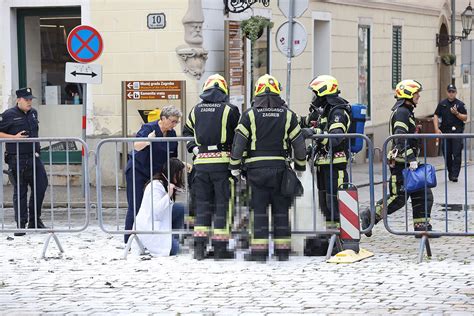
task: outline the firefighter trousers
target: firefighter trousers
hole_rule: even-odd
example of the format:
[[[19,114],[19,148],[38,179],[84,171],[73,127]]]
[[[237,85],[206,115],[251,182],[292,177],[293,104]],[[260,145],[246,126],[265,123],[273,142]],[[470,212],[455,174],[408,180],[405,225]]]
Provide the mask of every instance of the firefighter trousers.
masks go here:
[[[194,232],[194,237],[206,237],[210,235],[213,219],[213,239],[218,240],[228,240],[230,237],[233,213],[235,189],[234,180],[229,171],[206,171],[196,170],[192,186],[195,199],[195,208],[196,214]]]
[[[338,164],[333,164],[331,169],[330,164],[324,165],[318,165],[316,169],[316,178],[318,190],[318,197],[321,210],[325,217],[327,223],[334,223],[335,225],[339,225],[340,217],[338,205],[337,193],[340,185],[349,181],[347,170],[347,163],[340,163]]]
[[[251,234],[251,251],[268,251],[269,223],[268,206],[271,205],[272,220],[273,226],[273,238],[275,246],[275,251],[284,250],[289,250],[291,246],[291,233],[289,221],[289,208],[293,198],[281,195],[281,188],[283,173],[286,169],[278,168],[259,168],[257,169],[248,169],[247,175],[251,191],[251,199],[250,204],[252,211],[250,224]]]
[[[412,203],[412,207],[414,224],[420,223],[429,222],[433,201],[433,195],[430,188],[424,189],[414,192],[405,194],[403,186],[404,182],[402,172],[405,167],[405,164],[397,164],[394,168],[390,168],[391,176],[390,175],[389,185],[390,195],[387,200],[387,213],[392,214],[406,205],[408,198],[410,198]],[[379,221],[382,217],[383,198],[376,203],[376,217]]]

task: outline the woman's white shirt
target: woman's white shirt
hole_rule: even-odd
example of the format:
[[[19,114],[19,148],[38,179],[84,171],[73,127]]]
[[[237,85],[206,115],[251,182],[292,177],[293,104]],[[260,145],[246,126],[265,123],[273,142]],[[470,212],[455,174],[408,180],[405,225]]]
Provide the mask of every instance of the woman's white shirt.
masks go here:
[[[159,180],[154,180],[146,186],[142,202],[138,213],[136,217],[136,230],[141,231],[171,231],[172,225],[172,208],[174,203],[170,198],[163,185]],[[144,247],[149,250],[150,254],[154,256],[169,256],[172,243],[172,234],[137,234]],[[134,251],[139,252],[138,246],[134,243]],[[153,197],[152,194],[152,185],[153,187]]]

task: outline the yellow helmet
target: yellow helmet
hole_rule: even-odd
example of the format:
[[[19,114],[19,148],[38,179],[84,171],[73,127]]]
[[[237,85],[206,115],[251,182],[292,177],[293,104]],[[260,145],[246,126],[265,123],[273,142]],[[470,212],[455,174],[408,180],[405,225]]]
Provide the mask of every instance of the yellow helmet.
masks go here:
[[[254,96],[258,96],[265,93],[273,93],[279,95],[280,95],[281,91],[281,86],[277,79],[269,74],[265,74],[259,78],[258,79],[255,85]]]
[[[309,89],[313,90],[318,97],[322,97],[328,95],[336,94],[339,93],[338,84],[338,83],[337,79],[331,76],[327,75],[320,75],[312,80],[309,85]]]
[[[410,79],[400,81],[396,86],[395,93],[395,98],[400,99],[412,99],[415,93],[420,92],[422,89],[422,85],[418,81]]]
[[[204,92],[205,91],[212,88],[217,88],[224,92],[227,96],[228,94],[228,88],[227,83],[224,77],[218,74],[214,74],[210,76],[209,76],[205,83],[204,83],[202,91]]]

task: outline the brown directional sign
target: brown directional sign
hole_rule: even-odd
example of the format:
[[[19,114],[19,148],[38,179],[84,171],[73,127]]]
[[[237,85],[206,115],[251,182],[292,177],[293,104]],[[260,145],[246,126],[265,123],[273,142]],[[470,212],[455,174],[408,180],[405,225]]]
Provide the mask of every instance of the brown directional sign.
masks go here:
[[[126,81],[125,88],[126,86],[126,96],[128,100],[154,100],[158,99],[175,100],[179,100],[181,95],[182,83],[181,81],[167,81],[164,80],[160,81]]]

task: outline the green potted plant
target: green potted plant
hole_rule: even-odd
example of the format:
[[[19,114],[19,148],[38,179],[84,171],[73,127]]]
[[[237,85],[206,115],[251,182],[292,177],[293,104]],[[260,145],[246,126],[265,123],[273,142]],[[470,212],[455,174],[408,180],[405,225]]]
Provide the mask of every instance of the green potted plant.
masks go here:
[[[240,26],[243,33],[248,39],[254,42],[263,34],[264,29],[273,27],[274,23],[267,18],[260,16],[253,16],[248,19],[242,21]]]
[[[456,61],[456,55],[452,54],[446,54],[442,56],[441,55],[441,59],[443,63],[443,64],[448,65],[454,65]]]

